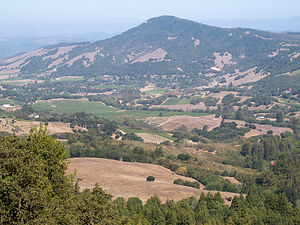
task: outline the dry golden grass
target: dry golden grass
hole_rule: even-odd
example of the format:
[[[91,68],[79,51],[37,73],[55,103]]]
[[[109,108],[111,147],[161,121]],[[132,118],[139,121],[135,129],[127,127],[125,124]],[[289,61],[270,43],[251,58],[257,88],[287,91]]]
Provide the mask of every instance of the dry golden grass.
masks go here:
[[[27,134],[30,130],[32,128],[39,128],[40,124],[40,122],[34,121],[19,121],[15,120],[8,118],[4,119],[1,119],[0,126],[0,132],[3,132],[14,133],[17,135],[22,135]],[[70,124],[69,123],[57,122],[49,122],[49,124],[47,128],[50,134],[61,133],[73,133],[72,128],[70,128]]]
[[[94,158],[72,158],[67,173],[73,173],[76,168],[77,173],[76,177],[79,181],[79,185],[81,189],[92,189],[96,183],[105,190],[116,198],[117,197],[123,197],[127,199],[130,197],[138,197],[145,203],[148,198],[155,195],[159,196],[163,202],[170,198],[177,201],[187,197],[194,196],[198,199],[202,191],[206,193],[209,191],[203,190],[203,185],[198,189],[173,184],[174,180],[179,178],[190,181],[195,181],[194,179],[180,176],[167,169],[157,165],[132,162],[124,162],[113,160]],[[233,193],[221,192],[222,197],[232,197],[237,195]],[[146,182],[147,175],[156,177],[154,182]],[[215,191],[211,191],[211,193],[215,193]]]

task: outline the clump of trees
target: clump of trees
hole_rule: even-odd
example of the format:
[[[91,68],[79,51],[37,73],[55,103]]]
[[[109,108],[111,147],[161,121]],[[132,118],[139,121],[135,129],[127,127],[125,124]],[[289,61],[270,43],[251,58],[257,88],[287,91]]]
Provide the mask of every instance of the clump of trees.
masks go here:
[[[197,182],[193,182],[185,180],[183,180],[179,178],[179,179],[174,180],[174,182],[172,183],[179,185],[187,186],[192,187],[198,189],[200,189],[200,184]]]

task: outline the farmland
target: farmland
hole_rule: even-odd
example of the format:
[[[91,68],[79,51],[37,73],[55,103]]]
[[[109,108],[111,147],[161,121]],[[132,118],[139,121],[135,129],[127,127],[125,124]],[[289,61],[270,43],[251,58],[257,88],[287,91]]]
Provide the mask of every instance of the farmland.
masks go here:
[[[49,110],[60,114],[67,113],[81,112],[83,111],[94,114],[103,118],[115,120],[120,120],[126,117],[144,118],[151,117],[158,117],[161,111],[141,110],[120,110],[100,102],[91,102],[83,100],[50,100],[48,101],[39,102],[33,105],[34,110],[39,111],[45,110]],[[184,112],[178,112],[166,111],[162,113],[163,117],[186,115],[198,117],[199,116],[204,116],[209,114],[204,113]]]

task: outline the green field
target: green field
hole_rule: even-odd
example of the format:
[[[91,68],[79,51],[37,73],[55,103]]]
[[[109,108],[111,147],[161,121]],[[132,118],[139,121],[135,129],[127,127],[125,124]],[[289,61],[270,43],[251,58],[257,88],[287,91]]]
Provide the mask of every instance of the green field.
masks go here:
[[[162,88],[155,88],[157,89],[150,90],[145,92],[145,94],[149,95],[156,94],[162,94],[166,93],[166,89]]]
[[[121,110],[111,107],[99,102],[92,102],[80,100],[56,100],[50,103],[48,102],[40,102],[33,105],[33,109],[37,111],[50,110],[60,114],[67,113],[81,112],[83,111],[94,114],[100,117],[113,120],[120,120],[126,117],[142,118],[153,117],[158,117],[161,111],[139,110]],[[196,117],[208,115],[207,113],[182,112],[176,112],[166,111],[161,113],[163,117],[183,115],[188,115]]]
[[[300,75],[300,69],[298,70],[297,70],[291,73],[290,76],[293,76]]]
[[[176,138],[172,137],[169,133],[165,132],[153,132],[146,130],[138,129],[126,128],[122,128],[121,130],[127,133],[147,133],[156,135],[172,140],[176,140]]]
[[[184,99],[180,99],[182,100],[178,102],[178,105],[190,104],[191,100],[186,98],[182,98]]]
[[[96,102],[92,102],[80,100],[58,100],[50,103],[48,102],[41,102],[33,105],[33,109],[37,111],[48,110],[50,110],[60,114],[67,113],[81,112],[83,111],[104,117],[108,116],[108,115],[117,111],[117,109],[108,106],[102,103]]]
[[[16,102],[12,100],[0,99],[0,105],[6,104],[10,104],[14,105],[15,103]]]
[[[63,77],[57,80],[55,79],[56,80],[51,80],[51,82],[61,82],[76,81],[81,81],[85,79],[81,76],[77,76],[79,77]]]
[[[176,105],[182,100],[180,98],[170,98],[162,105]]]
[[[185,98],[181,98],[183,99],[179,98],[170,98],[162,105],[179,105],[190,104],[190,101],[192,100]]]

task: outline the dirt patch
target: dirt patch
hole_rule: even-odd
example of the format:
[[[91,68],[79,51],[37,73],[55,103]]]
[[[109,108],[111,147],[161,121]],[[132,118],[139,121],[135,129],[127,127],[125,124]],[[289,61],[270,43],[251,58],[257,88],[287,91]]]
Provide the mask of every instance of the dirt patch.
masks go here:
[[[115,197],[123,197],[127,199],[130,197],[138,197],[145,203],[150,197],[156,195],[160,197],[164,203],[167,199],[172,199],[176,201],[180,200],[184,198],[194,196],[198,199],[202,192],[208,193],[208,191],[203,190],[203,185],[200,185],[200,189],[172,184],[174,180],[179,178],[193,182],[195,180],[191,178],[180,176],[167,169],[157,165],[131,162],[122,162],[120,161],[96,158],[72,158],[67,173],[73,173],[76,168],[77,174],[76,176],[79,181],[80,190],[93,188],[96,183],[102,188]],[[222,197],[233,197],[237,194],[221,192]],[[147,182],[146,180],[147,176],[155,176],[155,182]],[[215,193],[215,191],[210,191],[211,193]]]
[[[85,64],[86,67],[87,65],[88,67],[89,63],[93,63],[95,59],[96,58],[94,57],[100,53],[100,50],[96,50],[98,51],[91,52],[87,52],[79,55],[73,58],[66,63],[70,66],[76,61],[84,57],[90,60],[88,61],[90,62],[84,61],[85,62],[88,64]]]
[[[150,60],[150,59],[154,59],[156,61],[163,61],[165,57],[168,53],[164,50],[161,48],[159,48],[155,50],[154,51],[139,57],[132,62],[132,64],[138,62],[146,62]]]
[[[164,130],[168,131],[173,130],[182,126],[186,126],[188,130],[192,130],[194,128],[202,129],[206,124],[208,126],[208,130],[212,130],[213,128],[218,127],[221,123],[222,119],[220,118],[215,118],[214,115],[205,116],[197,117],[188,116],[182,115],[184,116],[172,116],[170,117],[165,121],[158,125],[158,127],[160,127]]]
[[[222,70],[225,65],[229,65],[236,64],[230,60],[232,60],[232,55],[230,54],[232,53],[226,52],[222,55],[220,54],[222,53],[216,52],[212,55],[214,55],[216,59],[215,60],[215,67],[220,69]]]
[[[294,59],[295,59],[300,56],[300,53],[298,52],[299,53],[295,52],[294,53],[289,55],[291,63]]]
[[[58,48],[56,53],[52,55],[43,57],[43,60],[46,60],[50,58],[51,59],[56,59],[60,57],[60,56],[65,54],[69,52],[78,45],[70,45],[72,46],[68,46],[60,47]],[[52,51],[56,49],[56,48],[52,49],[49,51]]]
[[[271,53],[271,54],[268,55],[268,57],[276,57],[279,53],[279,49],[275,50],[277,51]]]
[[[145,88],[140,88],[140,92],[145,92],[150,91],[156,88],[154,85],[149,85],[147,86],[143,87]]]
[[[239,70],[237,70],[235,74],[233,76],[229,74],[225,75],[226,83],[223,84],[229,85],[231,83],[235,86],[247,83],[259,81],[267,76],[267,74],[264,74],[261,72],[256,73],[256,68],[253,68],[243,72],[239,72]],[[238,77],[239,75],[241,78],[236,80],[234,79]]]

